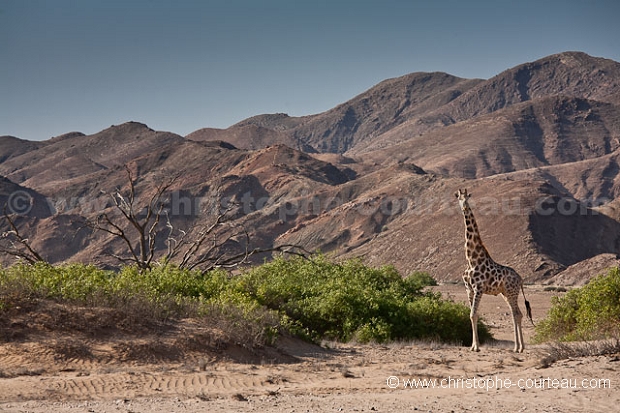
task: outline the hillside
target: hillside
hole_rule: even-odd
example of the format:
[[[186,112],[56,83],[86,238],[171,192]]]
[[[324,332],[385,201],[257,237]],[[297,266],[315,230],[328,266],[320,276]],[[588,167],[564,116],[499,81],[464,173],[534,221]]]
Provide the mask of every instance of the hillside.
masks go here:
[[[444,73],[415,73],[384,81],[335,108],[319,114],[293,118],[285,114],[257,115],[226,129],[203,128],[184,137],[168,132],[158,132],[136,121],[114,126],[92,135],[73,132],[42,142],[29,142],[14,137],[0,136],[0,202],[8,204],[13,193],[27,194],[33,206],[16,220],[31,242],[49,261],[88,261],[111,267],[119,263],[111,255],[122,255],[127,245],[107,234],[88,229],[85,223],[113,210],[114,193],[129,193],[128,171],[135,180],[135,197],[142,206],[153,196],[159,184],[170,184],[165,200],[169,215],[159,225],[155,247],[161,256],[168,248],[166,237],[171,227],[178,231],[197,231],[215,220],[218,210],[227,209],[228,225],[217,235],[228,241],[217,248],[231,252],[293,244],[343,257],[360,256],[373,265],[393,264],[404,273],[421,269],[442,280],[459,280],[464,263],[462,218],[453,195],[455,189],[468,187],[484,240],[494,259],[515,267],[527,280],[553,283],[556,276],[579,284],[589,269],[612,261],[620,246],[620,167],[620,63],[575,52],[565,52],[511,68],[490,79],[463,79]],[[4,265],[13,261],[12,257],[2,256]],[[571,277],[565,269],[582,275]]]
[[[236,135],[236,128],[253,125],[279,132],[277,141],[282,144],[282,132],[288,136],[288,145],[301,149],[308,146],[318,152],[359,154],[390,146],[448,126],[501,110],[520,103],[557,96],[582,99],[615,105],[620,104],[620,63],[606,59],[593,57],[580,52],[565,52],[520,65],[505,71],[488,80],[459,78],[443,73],[414,73],[382,82],[341,105],[320,114],[297,118],[281,114],[256,116],[245,120],[218,134],[217,139],[227,140],[226,134]],[[277,142],[262,139],[263,146]],[[481,141],[493,134],[479,136]]]
[[[413,161],[426,169],[442,175],[469,178],[475,178],[550,165],[557,165],[595,158],[612,153],[620,147],[620,106],[602,102],[562,96],[551,96],[521,103],[487,114],[482,115],[405,140],[401,138],[408,132],[406,127],[396,128],[385,134],[389,141],[399,140],[403,143],[360,155],[380,162],[387,159],[393,162]]]

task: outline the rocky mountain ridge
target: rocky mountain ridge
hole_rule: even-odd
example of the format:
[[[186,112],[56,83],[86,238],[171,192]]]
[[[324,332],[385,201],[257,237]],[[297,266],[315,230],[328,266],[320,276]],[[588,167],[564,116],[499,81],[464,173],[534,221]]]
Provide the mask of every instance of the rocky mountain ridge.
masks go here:
[[[266,248],[290,243],[342,257],[361,257],[373,265],[393,264],[404,273],[416,270],[428,271],[439,280],[459,280],[464,264],[463,223],[452,193],[458,188],[468,187],[486,246],[497,261],[514,267],[529,281],[553,283],[555,279],[583,281],[565,271],[597,272],[620,248],[619,168],[620,140],[620,63],[575,52],[565,52],[511,68],[490,79],[463,79],[444,73],[416,73],[387,80],[327,112],[296,118],[283,114],[257,115],[224,130],[205,128],[183,137],[169,132],[158,132],[134,121],[87,136],[76,131],[38,143],[0,136],[0,203],[14,209],[16,221],[39,251],[52,262],[83,261],[114,265],[110,252],[122,253],[123,244],[105,234],[84,230],[84,221],[111,209],[110,194],[128,188],[127,169],[135,178],[136,197],[147,200],[158,184],[174,176],[167,200],[178,205],[170,223],[181,230],[196,227],[213,218],[213,204],[232,206],[231,224],[244,230],[252,246]],[[158,251],[166,251],[165,229],[162,225]],[[230,248],[245,248],[244,240],[236,237]],[[12,257],[3,256],[3,264],[10,264]]]

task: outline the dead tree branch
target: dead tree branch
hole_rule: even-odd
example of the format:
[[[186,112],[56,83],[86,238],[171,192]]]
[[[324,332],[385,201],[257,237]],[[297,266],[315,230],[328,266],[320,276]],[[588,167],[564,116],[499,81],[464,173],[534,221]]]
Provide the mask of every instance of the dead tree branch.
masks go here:
[[[234,204],[227,203],[227,207],[218,211],[210,222],[206,223],[192,231],[176,230],[168,216],[166,225],[169,231],[167,240],[168,252],[163,261],[176,262],[179,267],[191,270],[199,269],[203,274],[216,268],[223,268],[230,269],[249,263],[252,256],[263,253],[279,252],[307,257],[310,253],[301,247],[293,244],[284,244],[279,246],[267,248],[251,248],[251,234],[240,225],[233,222]],[[232,244],[237,246],[233,249]]]
[[[87,225],[94,230],[105,232],[120,240],[126,245],[129,256],[109,253],[112,257],[123,263],[132,263],[142,270],[147,270],[151,268],[153,260],[156,254],[156,241],[158,233],[158,229],[165,205],[165,193],[175,181],[175,176],[158,185],[147,203],[140,204],[136,197],[136,180],[128,166],[125,167],[128,183],[128,189],[125,194],[119,189],[110,195],[113,205],[113,211],[101,213],[93,219],[87,221]]]
[[[7,222],[9,229],[0,234],[0,253],[16,257],[16,258],[24,260],[31,264],[38,262],[47,262],[32,246],[28,238],[24,237],[18,228],[14,220],[8,212],[6,203],[3,208],[3,220]]]
[[[127,174],[128,185],[124,192],[119,189],[111,194],[112,206],[95,218],[88,221],[92,229],[104,232],[122,241],[128,251],[124,254],[108,253],[120,262],[136,264],[143,272],[151,269],[156,256],[164,262],[175,263],[178,267],[191,270],[198,269],[204,273],[216,268],[233,268],[248,263],[251,257],[257,254],[277,251],[305,256],[301,251],[307,252],[298,246],[288,244],[270,248],[251,248],[251,235],[240,224],[235,223],[236,204],[229,201],[224,207],[218,203],[220,199],[219,190],[214,190],[211,198],[216,204],[212,205],[210,218],[204,217],[201,223],[190,228],[181,229],[177,228],[167,208],[167,192],[176,178],[169,179],[157,186],[149,200],[142,204],[137,200],[136,181],[129,168],[125,167]],[[157,240],[162,241],[161,237],[166,237],[163,241],[167,247],[165,252],[157,251]]]

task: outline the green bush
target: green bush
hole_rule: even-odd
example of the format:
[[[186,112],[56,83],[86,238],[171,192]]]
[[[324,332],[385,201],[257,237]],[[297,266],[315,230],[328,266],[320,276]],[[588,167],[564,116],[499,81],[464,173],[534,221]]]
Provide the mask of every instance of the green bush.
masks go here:
[[[260,303],[283,314],[286,326],[295,334],[314,340],[325,338],[346,341],[354,338],[361,342],[412,339],[436,339],[453,342],[469,342],[471,338],[469,310],[466,306],[442,300],[440,294],[426,293],[421,290],[435,280],[420,272],[403,279],[393,266],[373,268],[364,265],[358,260],[350,260],[340,264],[329,263],[322,255],[309,260],[298,258],[287,260],[280,258],[251,270],[242,277],[240,286]],[[481,341],[491,337],[485,326],[480,324]]]
[[[171,318],[200,317],[216,321],[212,324],[219,328],[235,341],[258,345],[272,341],[274,332],[278,330],[278,314],[268,310],[231,288],[231,280],[227,272],[219,269],[202,275],[200,271],[183,270],[173,265],[155,266],[150,272],[142,272],[135,266],[125,266],[118,272],[102,270],[93,266],[78,264],[54,266],[42,263],[32,265],[18,264],[6,269],[0,269],[0,314],[11,308],[21,308],[26,299],[46,299],[69,304],[116,309],[124,318],[123,324],[133,323],[137,327],[150,321],[164,321]]]
[[[418,285],[422,288],[428,286],[438,286],[437,282],[429,273],[416,271],[412,273],[406,278],[411,282]]]
[[[614,336],[620,334],[620,268],[612,268],[607,274],[596,277],[583,287],[574,289],[568,292],[562,297],[553,297],[552,306],[546,318],[537,324],[536,330],[535,341],[540,342],[551,340],[567,341],[600,339]]]
[[[415,273],[403,279],[393,266],[371,268],[357,259],[335,264],[320,255],[311,259],[295,258],[290,260],[279,258],[248,270],[238,276],[231,276],[225,271],[217,270],[206,273],[181,269],[173,265],[160,265],[145,273],[130,265],[116,272],[102,270],[93,266],[77,264],[53,266],[45,264],[19,265],[0,270],[0,311],[11,306],[12,297],[25,296],[83,305],[108,307],[121,310],[135,319],[152,318],[159,320],[187,317],[203,317],[230,331],[232,337],[245,337],[233,330],[269,343],[283,330],[309,340],[333,339],[343,341],[355,339],[361,342],[415,339],[433,339],[451,342],[469,343],[471,339],[469,310],[466,306],[442,299],[440,294],[423,291],[424,287],[435,282],[427,273]],[[482,322],[479,329],[482,342],[491,336]]]

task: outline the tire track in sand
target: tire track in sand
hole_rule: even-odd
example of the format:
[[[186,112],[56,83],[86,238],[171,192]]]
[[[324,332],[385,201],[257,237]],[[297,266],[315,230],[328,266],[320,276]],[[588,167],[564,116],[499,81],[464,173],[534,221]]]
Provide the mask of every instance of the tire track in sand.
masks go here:
[[[238,372],[231,373],[223,372],[216,374],[207,372],[193,373],[166,372],[157,374],[145,372],[122,372],[116,373],[100,374],[96,376],[80,375],[48,378],[44,381],[45,387],[41,392],[66,400],[86,399],[97,400],[108,399],[112,394],[116,398],[131,398],[143,396],[162,395],[184,395],[188,396],[203,395],[227,395],[240,392],[263,393],[275,387],[265,376],[248,373]]]

